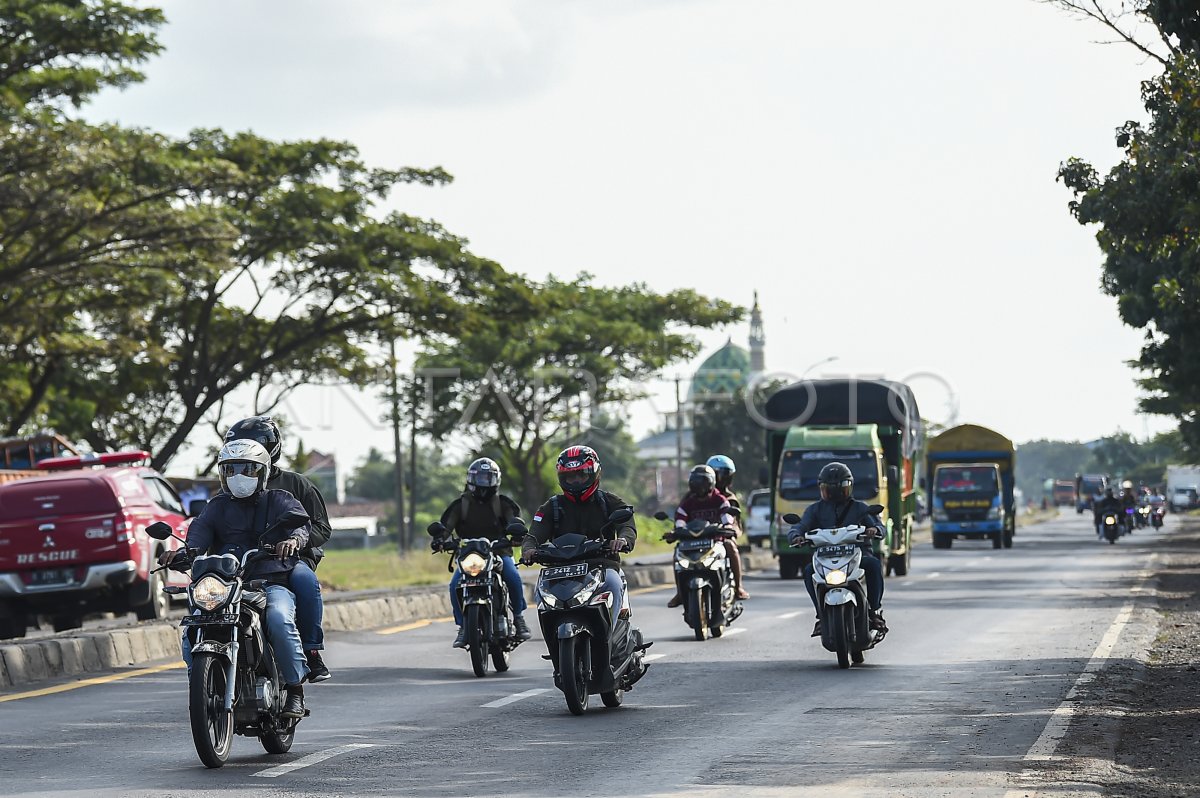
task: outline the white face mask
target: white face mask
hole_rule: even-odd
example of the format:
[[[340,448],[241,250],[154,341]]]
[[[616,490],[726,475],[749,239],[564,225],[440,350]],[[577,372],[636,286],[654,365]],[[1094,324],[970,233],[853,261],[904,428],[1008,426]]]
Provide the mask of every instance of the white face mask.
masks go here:
[[[244,475],[236,475],[226,478],[227,487],[234,498],[246,498],[254,494],[258,486],[258,478]]]

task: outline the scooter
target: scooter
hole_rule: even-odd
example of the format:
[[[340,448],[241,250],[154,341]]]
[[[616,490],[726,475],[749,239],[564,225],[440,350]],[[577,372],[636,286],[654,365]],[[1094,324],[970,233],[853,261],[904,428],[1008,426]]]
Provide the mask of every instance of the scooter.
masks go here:
[[[625,692],[644,676],[649,666],[643,661],[644,651],[653,644],[645,642],[641,631],[631,625],[620,598],[626,591],[622,574],[606,556],[607,543],[615,537],[614,529],[634,516],[632,508],[626,507],[613,512],[602,530],[602,540],[591,539],[576,533],[559,534],[555,539],[536,548],[533,555],[534,562],[543,564],[535,594],[539,620],[548,651],[546,657],[554,664],[554,684],[563,692],[569,711],[575,715],[583,715],[588,707],[590,695],[599,694],[605,706],[612,708],[621,706]],[[510,534],[524,533],[523,523],[516,521],[507,527]]]
[[[1165,512],[1165,507],[1161,506],[1152,509],[1151,516],[1150,516],[1152,528],[1159,529],[1163,527]]]
[[[888,629],[871,629],[865,572],[860,566],[863,551],[858,544],[872,541],[877,535],[858,525],[835,528],[810,530],[804,537],[815,547],[812,561],[813,577],[821,619],[821,637],[823,648],[836,654],[839,667],[844,669],[864,661],[866,652],[883,640]],[[794,526],[800,522],[800,516],[790,512],[782,517],[785,522]],[[881,504],[869,507],[870,514],[877,514],[885,510]]]
[[[732,572],[724,542],[725,538],[736,534],[736,530],[717,524],[711,524],[695,518],[684,527],[678,527],[663,536],[664,541],[675,542],[674,566],[677,589],[683,598],[683,617],[698,641],[722,636],[725,627],[730,625],[743,613],[743,604],[737,600]],[[663,510],[654,514],[657,520],[669,521],[670,517]],[[737,508],[730,508],[732,514],[737,515]]]
[[[1102,530],[1100,535],[1111,544],[1115,544],[1118,538],[1124,533],[1122,528],[1124,523],[1122,519],[1117,513],[1105,513],[1101,520]]]

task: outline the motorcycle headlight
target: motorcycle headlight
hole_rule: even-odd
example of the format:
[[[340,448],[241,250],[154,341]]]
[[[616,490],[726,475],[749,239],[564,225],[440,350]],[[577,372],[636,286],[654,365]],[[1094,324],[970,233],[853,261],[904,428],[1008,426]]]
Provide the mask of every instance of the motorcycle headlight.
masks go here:
[[[715,563],[718,558],[718,551],[714,548],[709,550],[709,552],[705,554],[701,561],[701,565],[706,568],[711,568]]]
[[[560,608],[561,604],[556,597],[548,593],[543,592],[539,590],[536,596],[539,606],[543,606],[548,609],[555,609]]]
[[[1104,521],[1106,525],[1115,525],[1116,521],[1116,517],[1111,515],[1105,517]]]
[[[472,577],[478,576],[487,565],[487,560],[479,554],[475,552],[471,552],[461,559],[459,564],[464,573]]]
[[[844,584],[847,579],[846,573],[840,569],[835,569],[826,573],[824,576],[826,584],[832,586],[839,586]]]
[[[601,584],[601,580],[593,576],[568,602],[568,606],[577,606],[586,603],[592,596]]]
[[[228,584],[213,576],[209,575],[203,577],[192,586],[192,601],[197,607],[210,612],[215,610],[227,602],[232,592],[232,585]]]

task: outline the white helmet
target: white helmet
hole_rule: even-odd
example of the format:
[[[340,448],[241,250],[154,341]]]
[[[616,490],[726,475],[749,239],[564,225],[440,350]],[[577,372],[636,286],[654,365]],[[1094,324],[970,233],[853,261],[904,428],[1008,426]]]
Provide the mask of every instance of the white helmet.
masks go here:
[[[271,456],[265,447],[257,441],[248,439],[237,439],[227,443],[221,448],[217,461],[218,472],[222,488],[236,499],[245,499],[253,496],[265,489],[271,467]]]

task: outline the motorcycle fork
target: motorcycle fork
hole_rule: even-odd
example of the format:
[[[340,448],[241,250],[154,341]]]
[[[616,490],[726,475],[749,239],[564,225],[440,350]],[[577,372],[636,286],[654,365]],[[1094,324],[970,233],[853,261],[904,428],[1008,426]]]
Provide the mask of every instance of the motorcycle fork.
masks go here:
[[[239,641],[240,627],[235,624],[231,630],[231,640],[229,648],[230,658],[227,665],[226,684],[226,694],[224,698],[224,708],[227,713],[232,711],[236,689],[236,681],[237,667],[240,645]]]

